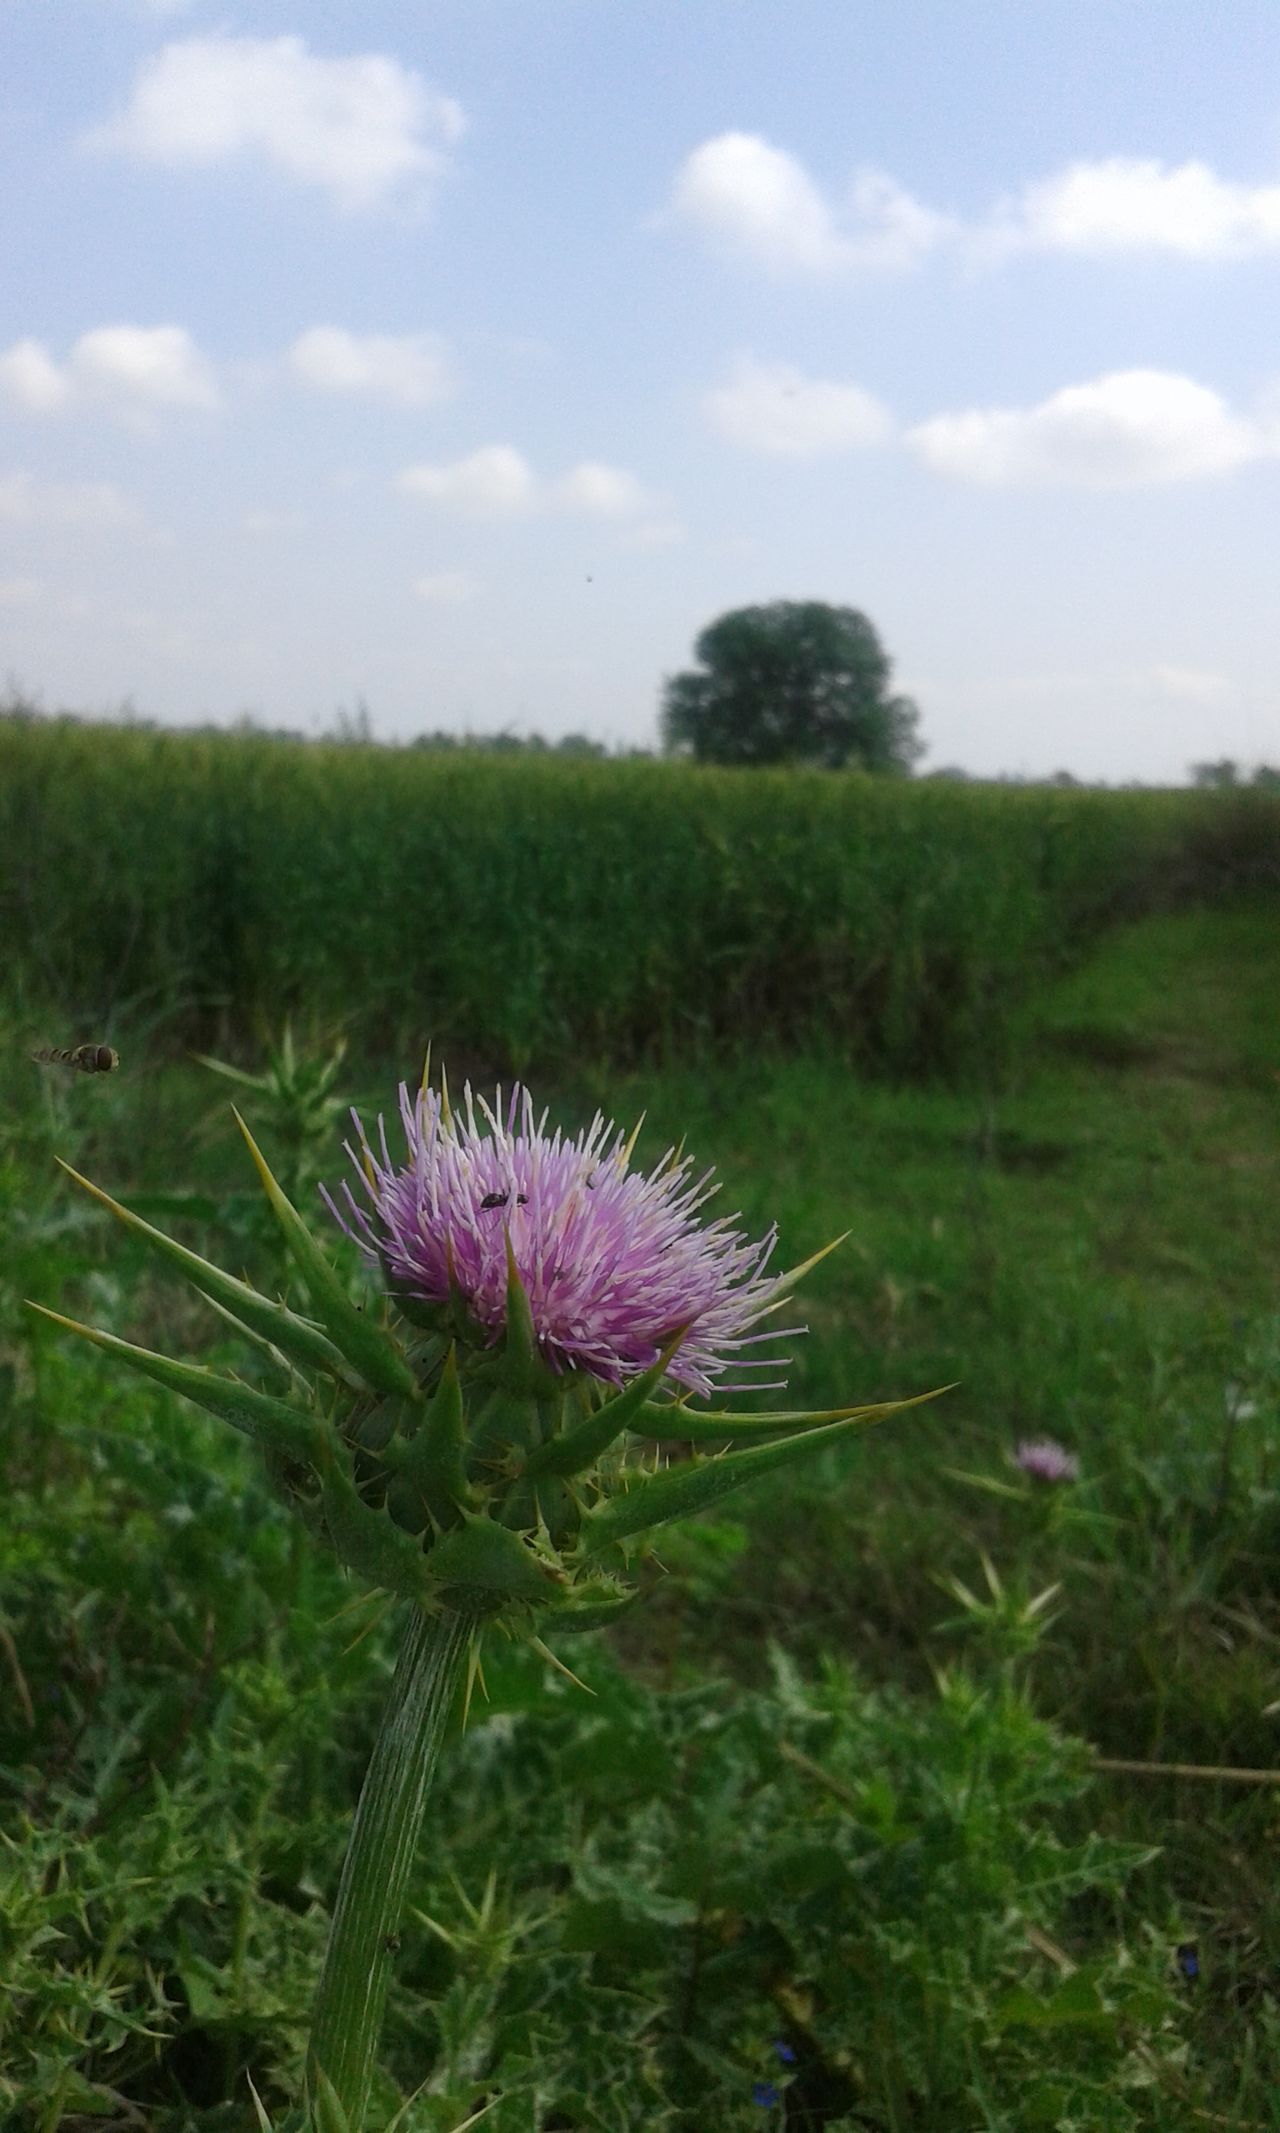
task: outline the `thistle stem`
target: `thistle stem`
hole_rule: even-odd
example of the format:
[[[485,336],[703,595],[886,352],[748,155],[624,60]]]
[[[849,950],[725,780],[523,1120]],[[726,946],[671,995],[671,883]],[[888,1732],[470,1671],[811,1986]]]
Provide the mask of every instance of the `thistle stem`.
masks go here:
[[[456,1689],[464,1672],[474,1624],[471,1617],[449,1611],[433,1617],[415,1607],[354,1817],[333,1915],[314,2011],[307,2060],[308,2091],[314,2109],[321,2071],[330,2083],[352,2133],[361,2133],[367,2108],[402,1909],[424,1815],[426,1796]]]

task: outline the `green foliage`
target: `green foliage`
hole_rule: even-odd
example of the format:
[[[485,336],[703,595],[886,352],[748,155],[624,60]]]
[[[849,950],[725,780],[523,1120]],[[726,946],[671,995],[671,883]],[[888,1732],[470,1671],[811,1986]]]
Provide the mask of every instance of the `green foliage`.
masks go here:
[[[889,696],[891,663],[872,624],[859,611],[823,603],[778,601],[725,613],[701,633],[694,649],[701,669],[676,675],[665,683],[661,724],[667,753],[692,755],[695,762],[757,767],[791,764],[829,770],[853,767],[869,773],[906,773],[924,750],[915,733],[919,714],[909,698]]]
[[[5,1597],[12,1663],[28,1686],[27,1701],[6,1699],[0,1734],[4,1813],[0,2015],[0,2117],[7,2126],[77,2126],[85,2112],[114,2118],[136,2094],[155,2102],[156,2124],[184,2122],[170,2107],[220,2094],[255,2048],[296,2062],[324,1928],[314,1876],[327,1873],[341,1822],[323,1792],[334,1780],[336,1710],[352,1686],[343,1625],[321,1627],[311,1609],[333,1614],[342,1593],[294,1555],[283,1516],[238,1471],[219,1466],[216,1439],[174,1428],[163,1410],[137,1411],[140,1442],[70,1425],[58,1434],[57,1471],[44,1495],[25,1495],[21,1544],[7,1534]],[[82,1406],[93,1404],[93,1381],[79,1378]],[[286,1637],[286,1615],[301,1602],[304,1615]]]
[[[1082,1758],[1009,1690],[984,1691],[958,1673],[927,1701],[869,1689],[834,1661],[809,1683],[779,1653],[772,1687],[744,1695],[712,1680],[672,1695],[646,1687],[595,1651],[583,1662],[590,1700],[514,1647],[488,1665],[488,1695],[441,1765],[402,1940],[376,2125],[406,2100],[404,2133],[448,2133],[484,2104],[498,2129],[752,2126],[754,2081],[787,2087],[789,2124],[965,2124],[977,2104],[1007,2110],[1043,2074],[1042,2025],[1055,2025],[1054,2096],[1081,2114],[1110,2085],[1119,2095],[1117,2127],[1142,2123],[1125,2097],[1136,2063],[1173,2063],[1179,2017],[1157,1948],[1099,1925],[1142,1858],[1136,1846],[1064,1833],[1083,1780]],[[141,1443],[93,1431],[64,1435],[60,1491],[28,1507],[23,1558],[6,1580],[10,1623],[33,1692],[29,1714],[11,1707],[0,1740],[7,1803],[0,1989],[0,2106],[8,2123],[70,2133],[84,2115],[142,2114],[155,2133],[253,2124],[248,2077],[278,2124],[298,2094],[303,2035],[348,1804],[384,1683],[390,1635],[379,1630],[353,1653],[335,1582],[293,1551],[277,1510],[192,1427],[158,1405],[128,1417]],[[1029,1925],[1065,1941],[1066,1977],[1027,1939]]]
[[[1092,1838],[1064,1843],[1058,1823],[1083,1780],[1079,1753],[1037,1722],[1016,1695],[986,1695],[957,1675],[927,1702],[870,1691],[834,1661],[808,1684],[777,1654],[772,1685],[749,1695],[715,1683],[660,1696],[593,1659],[584,1673],[597,1698],[586,1712],[513,1661],[489,1681],[492,1698],[442,1775],[438,1826],[462,1893],[480,1890],[491,1859],[492,1821],[476,1831],[467,1796],[510,1798],[527,1789],[544,1804],[523,1856],[497,1877],[525,1928],[491,1978],[488,2015],[496,2048],[518,2058],[536,2041],[526,2081],[497,2108],[499,2125],[541,2124],[533,2099],[571,2125],[700,2127],[759,2123],[752,2085],[766,2078],[787,2091],[787,2124],[962,2125],[979,2101],[1006,2112],[1043,2078],[1034,1993],[1053,2005],[1062,1980],[1028,1945],[1027,1926],[1073,1935],[1072,1919],[1118,1892],[1141,1861],[1137,1848]],[[1088,2009],[1058,2052],[1058,2099],[1083,2114],[1109,2083],[1123,2095],[1126,2052],[1142,2043],[1159,2058],[1174,2044],[1175,2009],[1156,1949],[1095,1949]],[[585,2016],[614,2000],[629,2035],[603,2079]],[[476,2098],[475,2077],[448,2092],[439,2127]],[[545,1861],[555,1862],[563,1900],[548,1910]],[[459,1919],[456,1897],[436,1925]],[[773,2040],[795,2053],[784,2066]]]
[[[1112,939],[1025,1018],[1019,1076],[1001,1097],[858,1082],[827,1056],[648,1074],[606,1091],[587,1074],[571,1096],[650,1110],[649,1146],[680,1136],[717,1161],[748,1224],[776,1213],[793,1255],[851,1224],[850,1240],[811,1277],[787,1400],[816,1406],[852,1382],[892,1391],[960,1379],[940,1403],[660,1541],[667,1578],[612,1642],[558,1647],[594,1696],[501,1646],[448,1757],[411,1892],[374,2129],[453,2133],[477,2110],[502,2133],[771,2128],[946,2133],[1275,2127],[1280,2078],[1275,1787],[1098,1773],[1086,1782],[1085,1740],[1105,1756],[1271,1769],[1278,1713],[1280,1320],[1274,1253],[1280,942],[1274,904],[1153,919]],[[255,1477],[250,1450],[152,1385],[134,1384],[17,1308],[24,1292],[221,1369],[254,1370],[254,1353],[76,1195],[51,1165],[55,1148],[139,1202],[180,1186],[190,1248],[214,1250],[238,1157],[202,1072],[123,1041],[120,1075],[51,1083],[17,1049],[0,1060],[0,2125],[47,2133],[260,2133],[250,2076],[278,2133],[295,2133],[304,2040],[343,1844],[398,1642]],[[1007,1460],[1019,1435],[1054,1434],[1081,1458],[1078,1484],[1036,1491]],[[268,1246],[246,1227],[244,1269],[266,1279]],[[1195,1940],[1202,1974],[1180,1975],[1173,1950]]]
[[[0,920],[7,991],[23,990],[32,1044],[110,1037],[119,1000],[143,996],[169,1013],[164,1039],[259,1059],[261,1034],[291,1011],[312,1026],[358,1026],[362,1054],[416,1061],[433,1035],[445,1053],[490,1068],[571,1068],[818,1044],[857,1064],[912,1074],[982,1067],[1006,1055],[1012,1007],[1045,972],[1078,953],[1100,926],[1155,898],[1230,890],[1250,835],[1259,865],[1278,845],[1276,802],[1256,793],[1225,797],[1248,818],[1223,849],[1223,795],[1052,791],[763,771],[750,775],[667,763],[499,759],[471,753],[282,744],[257,735],[167,733],[0,718]]]

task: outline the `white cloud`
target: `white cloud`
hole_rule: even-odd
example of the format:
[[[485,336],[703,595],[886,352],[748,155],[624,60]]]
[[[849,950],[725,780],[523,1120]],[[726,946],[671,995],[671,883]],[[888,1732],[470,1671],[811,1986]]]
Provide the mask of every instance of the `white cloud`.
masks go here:
[[[714,238],[773,267],[799,266],[821,271],[840,263],[840,241],[828,207],[799,161],[756,136],[733,132],[711,139],[692,152],[677,174],[671,201],[676,211]]]
[[[843,199],[822,191],[798,158],[757,135],[730,131],[705,141],[688,156],[677,173],[670,198],[670,210],[719,246],[770,269],[832,276],[867,269],[909,269],[943,243],[957,244],[977,263],[1035,252],[1117,257],[1145,251],[1198,260],[1230,259],[1280,249],[1280,183],[1242,183],[1222,177],[1201,160],[1168,165],[1156,159],[1121,156],[1075,162],[998,202],[967,225],[922,203],[884,171],[859,171]]]
[[[1158,664],[1150,670],[1150,682],[1163,694],[1193,703],[1208,706],[1220,703],[1235,693],[1234,685],[1228,677],[1213,671],[1189,668],[1171,664]]]
[[[464,128],[461,108],[391,56],[373,53],[337,58],[317,56],[298,35],[267,38],[219,34],[171,42],[142,65],[124,110],[89,137],[88,145],[162,167],[209,168],[235,159],[260,158],[300,183],[319,186],[345,210],[374,209],[410,189],[418,192],[443,169],[443,152]]]
[[[1146,369],[1114,373],[1061,391],[1027,409],[977,409],[936,416],[907,432],[907,443],[932,470],[986,485],[1069,484],[1095,488],[1122,488],[1221,474],[1276,448],[1262,429],[1232,413],[1218,394],[1184,376]]]
[[[513,516],[532,507],[536,491],[533,472],[521,453],[506,445],[489,445],[450,465],[421,464],[403,470],[396,484],[403,491],[474,516]]]
[[[628,471],[599,462],[587,461],[575,465],[557,484],[554,500],[567,509],[601,517],[623,517],[648,509],[651,501],[641,482]]]
[[[111,483],[40,483],[24,471],[0,477],[0,521],[29,527],[42,525],[93,530],[123,530],[140,526],[142,517],[136,506]]]
[[[69,397],[69,382],[41,342],[30,338],[19,341],[0,355],[0,390],[17,405],[32,413],[45,413],[57,411]]]
[[[858,385],[808,378],[788,364],[762,362],[748,355],[737,358],[729,382],[706,394],[703,406],[714,427],[735,443],[763,453],[806,458],[881,444],[892,435],[892,419],[884,405]]]
[[[1115,254],[1148,250],[1201,259],[1231,258],[1280,247],[1280,184],[1250,186],[1222,179],[1203,161],[1167,166],[1156,160],[1118,156],[1093,162],[1080,161],[1045,179],[1030,183],[1014,201],[1001,203],[977,239],[977,250],[994,256],[1023,251],[1058,251],[1081,254]]]
[[[214,370],[185,329],[175,326],[142,327],[120,325],[95,328],[78,339],[61,367],[42,343],[31,339],[20,341],[0,356],[0,389],[30,413],[55,413],[80,405],[97,405],[128,418],[166,407],[216,409],[220,398]]]
[[[413,589],[418,598],[428,603],[446,605],[463,603],[473,598],[476,588],[474,582],[466,573],[459,570],[450,570],[420,576],[415,582]]]
[[[653,508],[655,501],[632,472],[597,461],[580,461],[552,485],[540,484],[524,455],[508,445],[490,445],[450,464],[423,464],[404,469],[395,483],[401,491],[477,517],[513,516],[535,510],[557,508],[595,517],[622,519]]]
[[[856,175],[845,204],[833,208],[798,159],[756,135],[733,132],[713,137],[692,152],[678,171],[670,198],[673,210],[712,240],[771,269],[826,274],[868,268],[906,268],[916,263],[949,229],[949,219],[925,208],[886,174],[868,169]]]
[[[453,389],[445,343],[436,334],[358,335],[337,327],[319,325],[302,334],[289,349],[288,360],[295,375],[314,388],[328,392],[364,395],[403,406],[420,407],[439,401]]]
[[[69,366],[73,384],[88,396],[158,405],[204,408],[216,407],[219,397],[213,370],[185,329],[175,326],[143,328],[122,325],[96,329],[80,337],[72,351]]]

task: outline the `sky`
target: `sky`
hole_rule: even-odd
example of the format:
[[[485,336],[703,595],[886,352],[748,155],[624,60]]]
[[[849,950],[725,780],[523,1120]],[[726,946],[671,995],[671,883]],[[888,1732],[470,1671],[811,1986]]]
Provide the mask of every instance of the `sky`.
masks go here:
[[[0,0],[0,678],[49,707],[186,724],[253,718],[314,733],[363,702],[377,735],[583,732],[611,746],[655,746],[662,679],[691,663],[697,633],[726,609],[778,599],[829,600],[869,615],[920,711],[926,769],[1178,784],[1202,758],[1280,763],[1280,6],[1265,0],[694,0]]]

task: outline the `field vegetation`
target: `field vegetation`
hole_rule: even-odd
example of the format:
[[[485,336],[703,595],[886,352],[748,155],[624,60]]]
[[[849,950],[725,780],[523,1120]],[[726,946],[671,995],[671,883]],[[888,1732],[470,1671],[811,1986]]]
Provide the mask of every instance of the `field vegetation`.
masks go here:
[[[1280,802],[1268,794],[1073,792],[763,771],[285,742],[256,735],[181,734],[10,716],[0,720],[0,903],[8,990],[36,1009],[99,1024],[128,1000],[162,1009],[168,1039],[225,1048],[262,1041],[287,1012],[348,1024],[365,1056],[412,1056],[430,1034],[453,1055],[505,1070],[711,1057],[747,1043],[782,1050],[831,1043],[852,1063],[906,1074],[989,1065],[1005,1045],[1013,1002],[1120,914],[1274,873]]]
[[[411,2094],[405,2133],[453,2133],[478,2112],[496,2133],[989,2132],[1279,2128],[1280,1549],[1280,926],[1275,805],[1263,796],[1054,793],[616,764],[508,763],[11,721],[0,727],[0,864],[8,1035],[0,1062],[0,2123],[37,2132],[254,2133],[250,2077],[278,2122],[297,2095],[307,2016],[342,1850],[400,1627],[313,1549],[237,1440],[24,1312],[26,1295],[153,1345],[254,1373],[253,1356],[66,1185],[55,1154],[255,1281],[279,1281],[219,1081],[184,1048],[220,1041],[253,1070],[284,1013],[352,1040],[336,1083],[367,1115],[387,1110],[427,1035],[466,1068],[523,1068],[562,1120],[646,1114],[639,1160],[686,1136],[754,1230],[777,1216],[789,1260],[851,1231],[811,1280],[790,1383],[798,1406],[956,1389],[664,1542],[644,1606],[571,1659],[592,1695],[510,1647],[442,1764],[403,1936],[375,2126]],[[343,1170],[337,1113],[239,1090],[256,1131],[304,1199]],[[30,1048],[91,1038],[118,1046],[120,1071],[94,1078],[32,1066]],[[1078,1479],[1038,1484],[1012,1462],[1017,1441],[1046,1435],[1076,1455]]]

